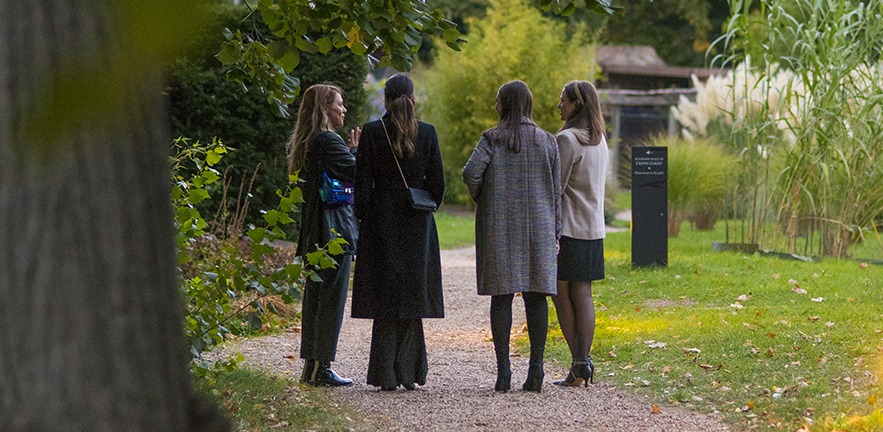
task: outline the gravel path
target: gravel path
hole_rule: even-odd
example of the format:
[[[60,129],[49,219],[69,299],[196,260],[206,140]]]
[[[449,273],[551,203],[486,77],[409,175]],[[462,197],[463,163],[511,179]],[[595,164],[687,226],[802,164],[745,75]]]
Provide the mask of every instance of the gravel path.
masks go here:
[[[338,400],[366,415],[373,427],[394,431],[491,431],[502,430],[513,431],[544,430],[567,431],[585,430],[600,431],[729,431],[728,427],[715,417],[691,412],[678,408],[662,406],[660,414],[651,414],[653,402],[645,397],[615,389],[612,385],[603,381],[604,371],[600,371],[601,381],[586,388],[560,388],[551,384],[567,369],[547,361],[543,392],[539,394],[521,391],[520,387],[526,376],[527,358],[512,356],[513,391],[503,394],[494,392],[495,364],[489,321],[489,297],[475,295],[474,247],[442,252],[446,318],[423,320],[430,364],[427,385],[412,391],[381,392],[365,383],[371,331],[371,320],[350,319],[348,310],[344,322],[334,369],[342,375],[357,381],[353,386],[333,390]],[[245,339],[229,345],[223,350],[242,353],[248,365],[297,378],[302,368],[302,361],[285,358],[298,354],[299,334],[288,334]],[[524,324],[523,303],[517,298],[514,304],[513,333],[521,330]]]

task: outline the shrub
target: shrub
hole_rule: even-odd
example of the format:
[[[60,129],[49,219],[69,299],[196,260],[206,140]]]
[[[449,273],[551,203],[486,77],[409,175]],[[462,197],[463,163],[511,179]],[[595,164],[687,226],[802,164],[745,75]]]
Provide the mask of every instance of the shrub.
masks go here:
[[[680,226],[684,219],[691,219],[695,229],[712,230],[719,210],[724,208],[728,182],[733,175],[736,158],[728,153],[722,146],[707,140],[688,141],[683,139],[664,137],[657,137],[650,144],[654,146],[663,146],[668,148],[668,171],[669,235],[675,237],[679,235]]]
[[[534,97],[533,111],[535,119],[540,126],[553,132],[562,124],[556,107],[562,87],[571,80],[592,78],[593,50],[583,48],[580,38],[563,39],[564,26],[544,17],[525,0],[493,0],[484,20],[470,21],[471,32],[467,43],[460,54],[448,50],[440,52],[432,68],[416,71],[418,84],[424,85],[427,97],[423,110],[425,120],[435,124],[437,128],[448,181],[448,201],[469,202],[469,198],[461,179],[461,171],[483,131],[497,124],[497,115],[494,109],[496,91],[503,83],[516,79],[524,80],[530,87]]]

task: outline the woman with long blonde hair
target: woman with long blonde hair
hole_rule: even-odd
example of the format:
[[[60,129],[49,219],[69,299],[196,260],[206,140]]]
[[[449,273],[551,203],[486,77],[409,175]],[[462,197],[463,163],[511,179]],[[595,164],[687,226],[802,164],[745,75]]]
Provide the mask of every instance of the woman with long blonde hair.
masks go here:
[[[303,94],[294,130],[289,142],[287,159],[290,173],[299,175],[304,202],[302,206],[297,255],[306,261],[306,254],[324,246],[341,233],[348,242],[344,254],[336,256],[337,267],[319,270],[320,282],[309,277],[304,286],[300,356],[305,362],[301,381],[312,385],[323,386],[342,386],[352,384],[352,380],[340,377],[329,365],[335,358],[347,294],[351,263],[355,248],[357,227],[352,205],[345,202],[329,204],[323,201],[320,192],[324,175],[341,182],[353,182],[355,175],[356,162],[354,153],[358,145],[360,129],[352,130],[346,142],[334,131],[343,126],[347,110],[342,99],[342,89],[329,84],[316,84],[308,88]]]

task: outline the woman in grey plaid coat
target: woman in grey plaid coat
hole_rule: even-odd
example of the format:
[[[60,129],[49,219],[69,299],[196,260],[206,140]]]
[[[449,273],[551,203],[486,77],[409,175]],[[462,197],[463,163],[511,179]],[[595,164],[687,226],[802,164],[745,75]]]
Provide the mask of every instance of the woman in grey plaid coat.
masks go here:
[[[496,107],[500,120],[497,126],[483,133],[463,171],[463,179],[477,205],[476,224],[477,278],[479,295],[491,295],[491,323],[498,372],[495,390],[504,392],[510,389],[509,337],[512,319],[512,301],[515,293],[521,293],[525,304],[531,352],[527,379],[523,386],[523,390],[540,392],[542,387],[544,349],[548,327],[548,309],[546,296],[556,294],[557,240],[561,227],[559,156],[555,138],[538,127],[532,119],[532,96],[527,85],[521,81],[511,81],[500,88],[497,95]]]

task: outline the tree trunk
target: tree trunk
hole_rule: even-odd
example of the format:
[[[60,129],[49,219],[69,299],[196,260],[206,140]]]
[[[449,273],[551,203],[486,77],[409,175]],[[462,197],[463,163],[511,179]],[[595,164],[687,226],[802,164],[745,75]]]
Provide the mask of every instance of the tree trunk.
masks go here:
[[[0,431],[167,431],[206,430],[214,412],[192,395],[182,325],[182,307],[176,269],[167,159],[168,131],[157,73],[149,71],[121,80],[125,103],[100,116],[67,106],[53,84],[73,67],[88,66],[98,71],[87,84],[99,89],[114,72],[114,44],[124,37],[111,1],[67,0],[0,0],[0,257]],[[37,131],[27,125],[47,97],[78,122],[43,122]],[[101,98],[97,104],[79,103],[101,109]],[[197,419],[199,409],[209,413]]]

